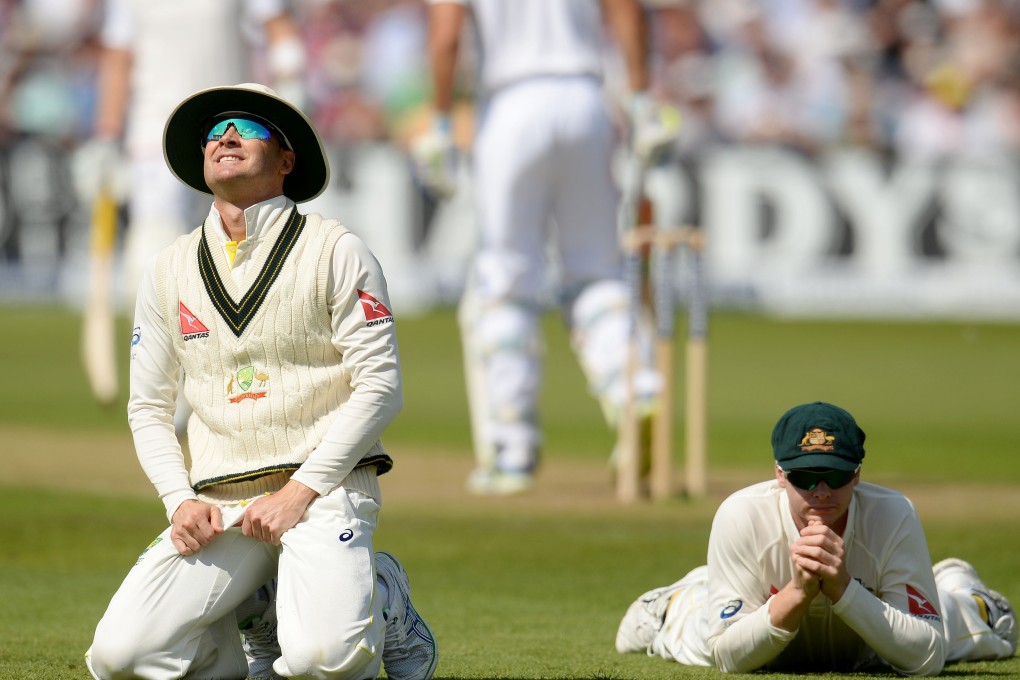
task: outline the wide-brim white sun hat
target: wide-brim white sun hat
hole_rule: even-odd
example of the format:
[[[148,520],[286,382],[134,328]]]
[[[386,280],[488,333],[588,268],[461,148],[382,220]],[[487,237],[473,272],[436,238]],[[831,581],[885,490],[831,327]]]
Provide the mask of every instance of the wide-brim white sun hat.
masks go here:
[[[267,120],[283,134],[296,155],[295,168],[284,180],[284,195],[297,203],[308,201],[320,195],[328,185],[330,173],[328,159],[321,141],[309,119],[297,108],[282,98],[272,88],[256,83],[244,83],[234,86],[213,87],[196,92],[182,101],[169,116],[164,130],[163,141],[164,157],[171,171],[185,184],[203,193],[213,194],[204,179],[204,158],[202,134],[204,127],[213,117],[226,112],[246,112]]]

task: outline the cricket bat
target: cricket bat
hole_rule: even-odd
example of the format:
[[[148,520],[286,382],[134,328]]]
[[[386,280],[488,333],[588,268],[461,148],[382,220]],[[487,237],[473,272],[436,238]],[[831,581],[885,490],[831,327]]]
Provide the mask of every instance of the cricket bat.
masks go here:
[[[113,300],[113,253],[116,240],[117,224],[117,203],[110,189],[104,186],[94,201],[91,219],[87,293],[83,317],[82,354],[85,370],[91,390],[96,400],[103,405],[113,404],[118,398],[118,379],[114,338],[115,332],[115,318]]]

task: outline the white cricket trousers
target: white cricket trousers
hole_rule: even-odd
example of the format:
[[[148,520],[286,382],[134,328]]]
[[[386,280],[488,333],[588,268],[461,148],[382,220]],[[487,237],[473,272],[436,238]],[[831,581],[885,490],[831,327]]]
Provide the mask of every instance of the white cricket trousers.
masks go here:
[[[617,221],[618,190],[611,172],[615,135],[606,107],[601,81],[591,76],[550,76],[527,79],[496,90],[482,108],[474,151],[475,199],[480,238],[459,316],[464,342],[476,454],[486,468],[500,451],[496,467],[505,470],[531,469],[540,438],[536,415],[540,384],[542,342],[538,317],[553,282],[560,293],[560,303],[591,390],[596,397],[612,396],[621,401],[627,344],[628,295],[623,276]]]
[[[537,304],[547,286],[548,246],[552,245],[558,264],[562,290],[571,290],[599,280],[623,278],[617,224],[618,191],[612,175],[611,160],[615,141],[600,82],[593,77],[549,77],[531,79],[505,87],[493,94],[482,110],[474,157],[476,203],[480,233],[473,274],[482,300]]]
[[[278,575],[277,607],[279,643],[283,654],[273,669],[285,678],[358,679],[378,677],[381,666],[384,631],[381,600],[376,595],[373,540],[381,501],[375,468],[358,468],[336,490],[313,501],[301,521],[283,535],[279,548],[242,535],[239,527],[230,528],[196,554],[182,557],[171,542],[169,527],[142,553],[111,601],[96,630],[94,641],[86,656],[89,669],[97,680],[146,679],[244,680],[248,673],[234,610],[274,575]]]

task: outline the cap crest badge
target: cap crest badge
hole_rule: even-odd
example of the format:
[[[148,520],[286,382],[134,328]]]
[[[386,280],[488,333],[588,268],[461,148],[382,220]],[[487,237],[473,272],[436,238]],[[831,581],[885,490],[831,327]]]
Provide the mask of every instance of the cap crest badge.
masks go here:
[[[820,428],[811,428],[805,435],[801,441],[800,446],[800,450],[805,452],[816,451],[834,451],[835,437]]]

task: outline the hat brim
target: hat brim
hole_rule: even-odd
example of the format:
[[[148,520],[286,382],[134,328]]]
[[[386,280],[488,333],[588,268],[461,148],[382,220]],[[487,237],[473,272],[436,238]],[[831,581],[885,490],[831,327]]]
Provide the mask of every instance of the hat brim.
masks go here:
[[[283,132],[296,155],[294,169],[284,180],[284,195],[297,203],[308,201],[320,195],[328,185],[330,171],[327,157],[321,142],[310,121],[302,112],[264,86],[253,84],[243,84],[237,86],[209,88],[195,93],[180,103],[169,117],[164,130],[163,143],[164,157],[171,171],[185,184],[203,193],[213,194],[204,179],[204,160],[201,141],[201,130],[211,117],[227,111],[242,111],[252,113],[269,121]]]
[[[787,471],[811,468],[840,470],[850,472],[855,470],[862,464],[858,461],[852,460],[827,452],[810,452],[791,459],[784,460],[778,463],[781,468]]]

